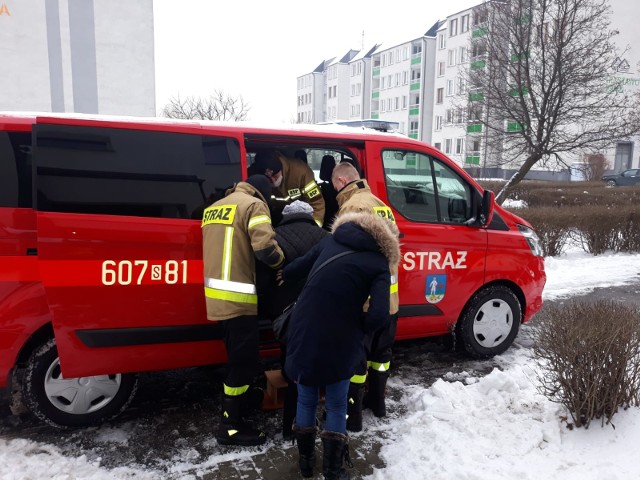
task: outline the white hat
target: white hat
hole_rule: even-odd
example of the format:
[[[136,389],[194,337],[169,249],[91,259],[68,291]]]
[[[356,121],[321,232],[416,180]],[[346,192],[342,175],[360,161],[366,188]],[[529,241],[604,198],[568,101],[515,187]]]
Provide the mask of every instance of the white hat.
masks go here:
[[[303,213],[311,215],[313,214],[313,208],[307,203],[303,202],[299,200],[297,200],[285,206],[282,212],[283,215],[287,215],[299,213]]]

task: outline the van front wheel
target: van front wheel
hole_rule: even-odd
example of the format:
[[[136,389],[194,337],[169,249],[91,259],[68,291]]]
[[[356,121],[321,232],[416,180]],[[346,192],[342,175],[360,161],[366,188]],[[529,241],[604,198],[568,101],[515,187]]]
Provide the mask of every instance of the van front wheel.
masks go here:
[[[517,334],[522,318],[520,302],[512,291],[508,287],[496,285],[484,288],[474,295],[461,316],[457,325],[457,335],[466,353],[475,358],[488,358],[505,352],[513,342]]]
[[[116,416],[130,404],[137,388],[137,374],[119,374],[72,378],[66,378],[62,376],[55,339],[51,339],[35,349],[29,358],[23,382],[23,399],[26,405],[35,416],[49,424],[58,427],[82,427],[96,425]]]

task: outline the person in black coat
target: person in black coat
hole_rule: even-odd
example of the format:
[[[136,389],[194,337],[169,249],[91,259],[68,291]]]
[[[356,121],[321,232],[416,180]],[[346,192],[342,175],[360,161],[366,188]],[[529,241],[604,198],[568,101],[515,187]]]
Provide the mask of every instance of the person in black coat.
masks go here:
[[[364,352],[364,333],[380,328],[388,321],[390,278],[390,271],[399,264],[400,254],[397,226],[370,212],[355,212],[341,215],[333,224],[333,235],[321,242],[304,256],[285,267],[281,275],[284,284],[298,281],[309,274],[309,279],[299,297],[291,317],[288,331],[285,367],[288,375],[298,386],[298,401],[294,429],[298,443],[300,467],[304,476],[312,476],[315,462],[314,447],[316,431],[316,412],[320,387],[325,386],[325,406],[327,414],[322,440],[323,444],[323,473],[326,478],[349,478],[342,465],[348,451],[346,431],[347,394],[350,380]],[[363,317],[362,306],[369,297],[369,309]],[[333,257],[347,251],[353,252],[324,264]]]
[[[285,265],[304,255],[324,238],[328,236],[329,232],[318,226],[313,217],[313,208],[307,203],[297,200],[285,206],[282,212],[282,219],[275,229],[277,242],[285,256]],[[257,265],[257,285],[259,297],[258,303],[259,317],[272,320],[280,314],[287,306],[296,301],[304,285],[305,278],[301,278],[298,282],[289,282],[278,288],[276,277],[276,272],[265,265]],[[297,400],[297,387],[289,378],[284,368],[282,374],[288,383],[284,397],[284,406],[282,416],[282,434],[285,439],[291,438]],[[286,355],[286,345],[281,345],[281,364],[284,366]]]

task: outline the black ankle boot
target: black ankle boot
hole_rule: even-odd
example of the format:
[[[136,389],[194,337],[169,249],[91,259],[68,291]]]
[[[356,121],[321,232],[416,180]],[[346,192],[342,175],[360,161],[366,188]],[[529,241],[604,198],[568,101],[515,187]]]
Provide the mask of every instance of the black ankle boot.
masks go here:
[[[317,431],[317,427],[300,428],[294,424],[293,429],[298,446],[299,458],[299,465],[302,476],[308,478],[313,476],[316,462],[315,449],[315,442]]]
[[[347,421],[346,426],[347,430],[354,432],[358,432],[362,430],[362,405],[364,394],[364,384],[360,384],[350,383],[348,396],[347,411]]]
[[[350,476],[344,467],[344,464],[351,468],[352,466],[349,455],[348,442],[348,436],[337,432],[330,432],[324,431],[321,435],[323,446],[323,463],[322,470],[325,480],[349,480]]]
[[[266,440],[266,435],[263,431],[256,429],[244,422],[242,415],[245,400],[242,395],[234,396],[224,395],[222,405],[222,419],[218,431],[216,435],[216,439],[220,445],[229,445],[254,446],[263,444]]]
[[[368,389],[363,401],[363,407],[371,409],[373,413],[376,417],[386,417],[385,394],[386,385],[389,377],[389,372],[387,371],[381,372],[370,369],[368,375]]]

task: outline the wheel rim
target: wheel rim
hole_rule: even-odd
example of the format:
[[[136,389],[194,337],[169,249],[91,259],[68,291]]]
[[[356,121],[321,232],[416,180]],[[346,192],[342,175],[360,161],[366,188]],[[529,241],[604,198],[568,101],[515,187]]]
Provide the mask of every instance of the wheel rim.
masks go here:
[[[473,326],[473,333],[476,340],[483,348],[490,348],[498,346],[506,340],[513,327],[513,313],[511,308],[507,302],[499,299],[492,299],[481,306],[474,319]]]
[[[615,186],[616,184],[616,182],[612,180],[611,180],[606,183],[610,186]]]
[[[62,376],[58,358],[48,368],[45,378],[45,394],[52,405],[64,412],[76,415],[88,414],[102,409],[114,399],[120,389],[122,378],[121,374],[84,377],[66,379]]]

